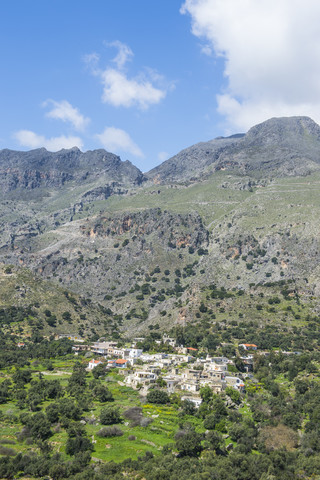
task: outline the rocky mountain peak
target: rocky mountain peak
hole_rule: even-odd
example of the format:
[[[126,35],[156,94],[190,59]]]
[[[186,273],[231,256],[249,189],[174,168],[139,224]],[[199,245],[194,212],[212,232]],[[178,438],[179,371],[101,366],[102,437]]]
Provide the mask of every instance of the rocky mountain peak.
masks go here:
[[[63,149],[57,152],[50,152],[43,148],[27,151],[17,151],[5,149],[0,151],[0,186],[3,192],[7,192],[17,189],[32,189],[42,187],[59,187],[71,180],[77,182],[103,180],[107,183],[112,182],[118,182],[122,184],[140,184],[143,180],[143,173],[129,161],[122,162],[120,157],[105,150],[101,149],[86,152],[82,152],[76,147],[69,149]]]
[[[320,168],[320,127],[309,117],[298,116],[292,117],[272,118],[251,128],[245,135],[238,134],[227,137],[219,137],[211,141],[198,143],[182,151],[159,166],[148,172],[147,176],[156,183],[163,183],[175,181],[180,182],[203,178],[216,170],[228,170],[237,171],[241,174],[249,174],[254,171],[266,177],[272,176],[305,175]]]
[[[313,140],[320,143],[320,127],[311,118],[303,116],[296,116],[294,117],[288,117],[272,118],[253,127],[248,131],[244,138],[245,145],[255,144],[266,145],[276,142],[284,145],[291,146],[299,144],[302,142]]]

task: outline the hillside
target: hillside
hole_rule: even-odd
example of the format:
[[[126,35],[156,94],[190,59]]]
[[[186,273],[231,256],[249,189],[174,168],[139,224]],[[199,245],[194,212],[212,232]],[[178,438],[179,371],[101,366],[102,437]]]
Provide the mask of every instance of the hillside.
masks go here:
[[[0,262],[29,270],[38,278],[50,283],[51,287],[65,289],[109,310],[119,321],[119,328],[127,332],[143,332],[150,325],[159,324],[167,329],[176,323],[195,322],[195,315],[204,299],[203,289],[213,284],[231,291],[243,291],[249,300],[251,295],[256,298],[262,285],[291,281],[310,314],[318,311],[320,254],[319,235],[320,197],[320,127],[304,116],[269,120],[250,129],[248,133],[202,143],[185,150],[144,176],[128,162],[122,162],[117,156],[101,151],[81,153],[77,148],[52,154],[43,149],[31,152],[0,151],[2,192],[1,211]],[[223,320],[225,311],[233,319],[237,303],[220,312],[221,304],[210,307],[217,319]],[[244,312],[248,321],[257,319],[257,308]],[[18,180],[14,185],[14,169],[19,171]],[[25,181],[31,171],[32,182]],[[281,286],[270,292],[273,296]]]
[[[257,177],[288,176],[296,176],[305,175],[320,169],[320,158],[319,154],[320,142],[320,128],[314,121],[307,117],[292,117],[288,118],[273,118],[251,128],[246,135],[239,134],[226,138],[220,137],[214,140],[197,144],[184,150],[146,174],[155,183],[181,182],[198,178],[218,170],[227,170],[235,173],[252,175]]]

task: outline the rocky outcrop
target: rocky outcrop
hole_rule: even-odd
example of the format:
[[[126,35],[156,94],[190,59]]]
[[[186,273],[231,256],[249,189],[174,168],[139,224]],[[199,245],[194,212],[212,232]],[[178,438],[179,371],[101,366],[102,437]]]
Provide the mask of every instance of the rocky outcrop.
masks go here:
[[[129,213],[118,216],[101,217],[96,219],[94,223],[90,222],[81,226],[81,230],[86,236],[110,237],[128,234],[132,237],[142,238],[152,235],[157,238],[159,242],[165,246],[181,248],[190,247],[197,248],[207,246],[208,242],[208,233],[202,222],[201,216],[194,214],[189,214],[185,215],[179,214],[174,214],[157,208],[135,213]]]

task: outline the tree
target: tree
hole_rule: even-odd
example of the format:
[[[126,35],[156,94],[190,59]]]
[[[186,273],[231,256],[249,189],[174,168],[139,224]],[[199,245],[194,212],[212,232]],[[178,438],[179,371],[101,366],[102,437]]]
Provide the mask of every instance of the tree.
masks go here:
[[[83,466],[90,461],[90,454],[88,453],[94,450],[93,445],[89,438],[87,438],[84,426],[77,422],[73,422],[69,427],[67,431],[68,437],[66,444],[66,453],[69,455],[79,455],[78,460]],[[81,457],[81,452],[87,452],[89,455],[85,456],[86,457]]]
[[[74,420],[80,420],[82,412],[82,411],[76,403],[70,398],[64,398],[59,401],[59,411],[60,415],[69,419]]]
[[[157,385],[160,387],[166,387],[166,385],[167,385],[165,380],[160,376],[159,376],[156,381]]]
[[[186,399],[181,402],[182,410],[183,414],[188,415],[194,415],[196,410],[193,402],[187,399]]]
[[[86,373],[85,366],[80,364],[79,362],[74,365],[72,374],[68,382],[68,388],[71,395],[76,395],[83,392],[83,390],[86,385]]]
[[[98,365],[92,370],[92,374],[95,379],[99,379],[97,378],[104,376],[106,373],[106,368],[104,364],[102,363]]]
[[[20,418],[22,423],[27,427],[30,433],[34,440],[45,440],[52,436],[52,432],[50,428],[50,423],[45,415],[41,412],[34,415],[23,414]]]
[[[175,436],[176,447],[178,451],[180,456],[198,456],[202,450],[202,446],[201,443],[202,439],[202,435],[194,431],[194,427],[189,424],[186,424],[183,429],[177,432]]]
[[[13,382],[20,387],[22,387],[25,385],[23,384],[29,383],[32,377],[32,373],[31,370],[27,369],[23,370],[21,369],[19,369],[13,374],[12,378]]]
[[[209,444],[209,448],[216,451],[219,450],[220,450],[224,443],[224,439],[221,433],[215,431],[211,431],[207,433],[206,438]]]
[[[95,385],[92,392],[94,396],[98,401],[102,403],[106,402],[110,402],[114,401],[113,395],[107,387],[99,383]]]
[[[147,395],[147,400],[150,404],[151,403],[165,404],[170,402],[170,399],[167,393],[161,390],[153,389],[154,390],[150,390]]]
[[[209,403],[211,399],[212,401],[213,396],[213,392],[211,388],[207,385],[205,386],[200,388],[200,395],[204,403]]]
[[[74,455],[80,452],[88,451],[92,451],[94,449],[92,444],[90,440],[85,436],[85,430],[83,425],[76,423],[72,423],[68,429],[68,438],[66,444],[66,453],[69,455]]]
[[[226,394],[230,397],[233,402],[239,404],[241,400],[241,396],[239,391],[231,387],[227,387],[225,391]]]
[[[101,409],[100,417],[100,421],[102,425],[107,425],[118,424],[122,422],[119,409],[118,407],[114,407],[108,406]]]
[[[214,414],[209,414],[211,415],[206,416],[203,423],[204,427],[209,430],[214,430],[216,426],[219,423],[220,419],[221,418]]]
[[[54,402],[51,402],[46,408],[46,415],[48,419],[51,424],[58,422],[59,418],[59,413],[60,411],[58,403]]]

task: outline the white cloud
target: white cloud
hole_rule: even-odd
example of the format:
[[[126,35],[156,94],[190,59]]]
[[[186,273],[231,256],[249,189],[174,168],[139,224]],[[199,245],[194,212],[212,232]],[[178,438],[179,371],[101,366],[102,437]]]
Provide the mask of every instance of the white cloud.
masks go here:
[[[213,54],[213,50],[211,46],[207,44],[203,45],[201,45],[201,49],[202,53],[208,56],[211,56]]]
[[[307,115],[320,122],[320,31],[319,27],[320,5],[319,0],[280,0],[185,0],[180,12],[190,14],[192,18],[192,33],[204,41],[205,51],[209,51],[207,45],[211,46],[216,55],[224,59],[224,73],[227,84],[217,97],[218,111],[225,116],[229,127],[245,130],[254,124],[272,116]]]
[[[105,149],[114,153],[118,153],[123,152],[129,153],[137,157],[143,158],[144,155],[140,148],[136,145],[127,132],[124,131],[124,130],[113,127],[106,127],[102,133],[95,136],[101,143]]]
[[[82,149],[83,145],[81,138],[73,136],[66,137],[62,135],[58,137],[46,138],[45,136],[39,135],[29,130],[22,130],[15,132],[14,137],[22,146],[27,147],[32,149],[39,148],[43,147],[50,151],[57,151],[63,149],[63,148],[68,149],[76,146],[80,149]]]
[[[165,96],[166,92],[158,88],[154,87],[150,81],[142,76],[138,79],[128,79],[124,73],[114,69],[108,68],[100,74],[104,86],[103,91],[102,99],[104,103],[108,103],[117,107],[121,106],[128,107],[137,106],[142,109],[147,109],[150,105],[159,103]]]
[[[93,68],[97,65],[100,59],[100,55],[95,52],[92,52],[94,53],[84,55],[83,58],[84,63],[88,66],[88,67]]]
[[[82,115],[77,108],[73,107],[68,101],[64,100],[58,102],[51,99],[47,99],[43,104],[43,108],[49,105],[53,106],[52,110],[46,113],[46,117],[62,120],[62,121],[71,123],[76,130],[83,131],[90,121],[90,119]]]
[[[114,59],[112,61],[117,64],[118,69],[122,69],[123,67],[127,62],[129,60],[133,57],[133,53],[131,49],[125,44],[117,40],[110,43],[107,43],[106,46],[110,47],[115,47],[118,49],[118,53]]]
[[[88,55],[84,57],[86,64],[91,67],[91,73],[100,78],[103,88],[102,101],[116,107],[136,107],[145,110],[154,104],[157,104],[165,98],[168,90],[173,86],[167,83],[163,77],[153,70],[149,68],[144,68],[137,76],[130,78],[124,70],[124,66],[133,56],[132,50],[126,45],[119,41],[106,44],[108,47],[114,46],[118,49],[118,53],[111,61],[116,64],[116,67],[108,65],[105,69],[98,68],[99,57],[95,54]]]

